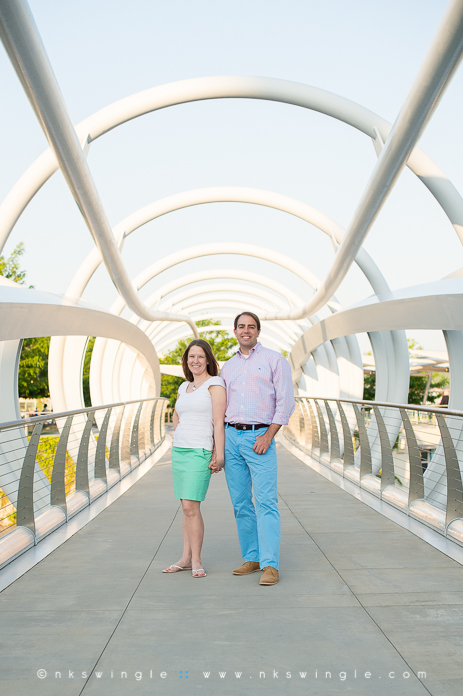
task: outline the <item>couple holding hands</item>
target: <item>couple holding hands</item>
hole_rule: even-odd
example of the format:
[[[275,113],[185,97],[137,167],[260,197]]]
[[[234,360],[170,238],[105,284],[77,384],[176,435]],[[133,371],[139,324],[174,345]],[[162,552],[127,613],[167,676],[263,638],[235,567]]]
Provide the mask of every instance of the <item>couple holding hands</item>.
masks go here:
[[[199,506],[207,494],[211,474],[220,472],[224,466],[227,484],[234,510],[242,556],[245,562],[233,571],[234,575],[245,575],[262,570],[261,585],[275,585],[279,578],[280,517],[278,506],[276,447],[274,437],[282,425],[286,425],[294,409],[294,393],[289,362],[279,353],[263,347],[258,341],[260,330],[260,319],[252,312],[243,312],[234,319],[234,333],[239,343],[239,351],[223,366],[220,377],[218,364],[208,343],[200,339],[192,340],[183,355],[182,364],[186,380],[180,385],[173,417],[174,437],[172,452],[172,466],[175,498],[180,499],[183,511],[183,554],[179,561],[162,571],[168,574],[190,569],[194,578],[207,577],[200,560],[205,527]]]

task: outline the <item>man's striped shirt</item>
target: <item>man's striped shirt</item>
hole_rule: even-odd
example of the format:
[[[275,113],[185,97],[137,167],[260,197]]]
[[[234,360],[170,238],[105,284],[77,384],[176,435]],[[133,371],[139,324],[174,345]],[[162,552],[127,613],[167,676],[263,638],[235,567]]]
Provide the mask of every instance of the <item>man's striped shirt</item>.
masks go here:
[[[244,357],[240,350],[222,366],[221,376],[227,386],[227,406],[225,421],[229,423],[262,424],[274,424],[287,425],[295,407],[294,392],[291,375],[291,369],[287,360],[278,352],[265,348],[261,343],[257,343],[255,347],[250,350],[248,358]]]

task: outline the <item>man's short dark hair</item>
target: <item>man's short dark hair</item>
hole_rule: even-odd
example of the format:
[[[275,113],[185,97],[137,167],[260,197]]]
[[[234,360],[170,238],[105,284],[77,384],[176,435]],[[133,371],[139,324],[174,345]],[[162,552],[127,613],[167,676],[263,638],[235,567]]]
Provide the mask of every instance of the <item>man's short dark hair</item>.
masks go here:
[[[249,316],[253,317],[252,318],[255,322],[258,330],[260,331],[261,329],[261,325],[260,320],[258,316],[252,312],[248,311],[244,311],[235,317],[234,322],[234,328],[236,331],[240,317],[244,315]]]

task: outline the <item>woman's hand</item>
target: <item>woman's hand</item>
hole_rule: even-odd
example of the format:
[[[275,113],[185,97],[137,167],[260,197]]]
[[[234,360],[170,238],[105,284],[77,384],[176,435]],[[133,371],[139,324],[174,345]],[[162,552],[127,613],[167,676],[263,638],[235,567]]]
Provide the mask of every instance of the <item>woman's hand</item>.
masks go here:
[[[212,473],[218,473],[223,469],[224,465],[224,459],[223,457],[219,458],[217,456],[215,451],[214,450],[209,467]]]

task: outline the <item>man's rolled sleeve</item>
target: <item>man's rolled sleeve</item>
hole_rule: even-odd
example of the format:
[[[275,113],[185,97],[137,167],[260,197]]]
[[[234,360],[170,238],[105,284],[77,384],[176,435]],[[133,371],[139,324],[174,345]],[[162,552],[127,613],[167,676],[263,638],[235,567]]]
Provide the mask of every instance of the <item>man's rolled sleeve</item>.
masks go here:
[[[275,368],[273,375],[273,381],[276,400],[275,404],[276,408],[272,423],[280,425],[287,425],[291,416],[294,411],[295,407],[294,389],[292,381],[291,368],[288,361],[282,356],[279,356]]]

